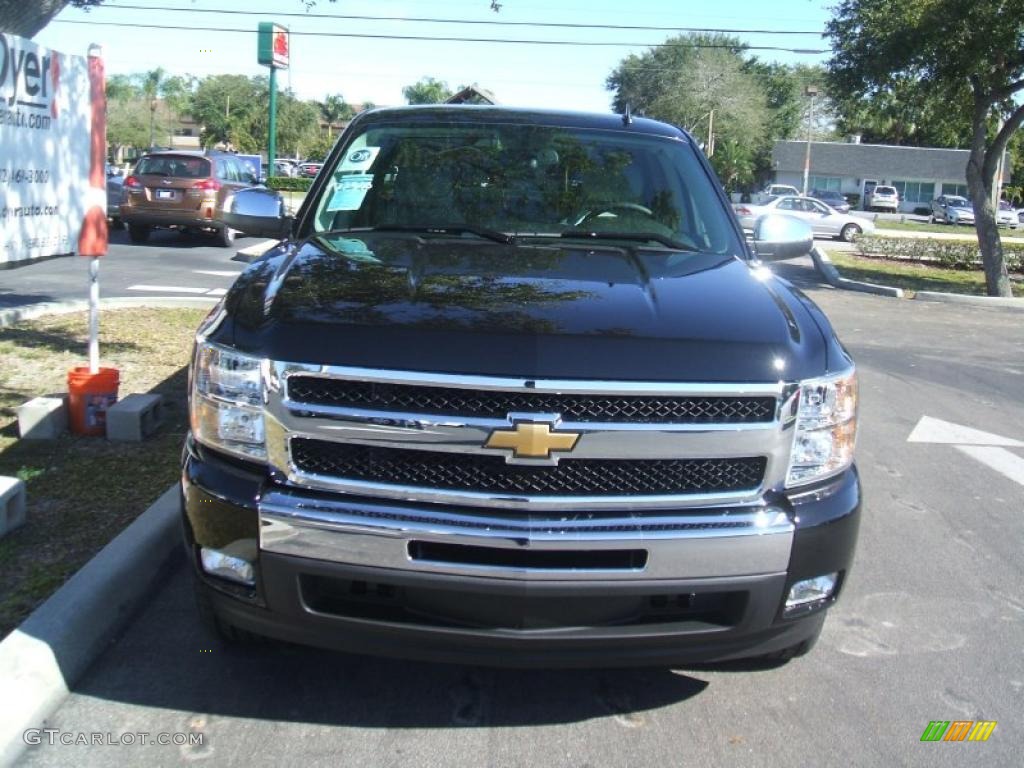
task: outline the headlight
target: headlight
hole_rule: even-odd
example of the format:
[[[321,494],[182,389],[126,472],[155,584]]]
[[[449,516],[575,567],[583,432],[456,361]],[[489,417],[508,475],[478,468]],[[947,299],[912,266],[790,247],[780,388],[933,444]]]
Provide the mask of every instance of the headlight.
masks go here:
[[[839,375],[801,382],[796,428],[786,484],[790,487],[815,481],[838,473],[850,466],[853,461],[857,423],[857,382],[855,370]]]
[[[198,441],[211,447],[243,458],[267,461],[262,400],[262,363],[261,359],[199,340],[197,343],[192,374],[192,390],[190,394],[190,416],[192,433]]]

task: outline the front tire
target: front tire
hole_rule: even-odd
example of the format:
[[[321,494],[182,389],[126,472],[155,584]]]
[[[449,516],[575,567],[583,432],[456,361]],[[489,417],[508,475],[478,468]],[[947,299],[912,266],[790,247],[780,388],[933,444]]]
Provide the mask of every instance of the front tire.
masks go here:
[[[846,242],[853,242],[855,237],[863,233],[863,231],[861,227],[855,224],[848,224],[841,229],[840,238]]]
[[[129,224],[128,227],[129,236],[131,241],[139,244],[147,242],[150,236],[151,228],[147,226],[135,224]]]

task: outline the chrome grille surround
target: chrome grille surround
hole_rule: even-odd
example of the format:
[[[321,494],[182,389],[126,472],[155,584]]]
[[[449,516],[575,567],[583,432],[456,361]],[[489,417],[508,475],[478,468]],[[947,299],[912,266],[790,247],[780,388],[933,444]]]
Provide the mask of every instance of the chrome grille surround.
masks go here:
[[[657,510],[715,506],[760,505],[766,490],[783,488],[792,443],[798,385],[794,383],[742,384],[682,384],[659,382],[533,380],[498,377],[467,376],[269,362],[264,367],[267,448],[272,477],[295,487],[392,500],[526,511],[605,510]],[[762,456],[765,460],[764,478],[755,488],[709,493],[539,496],[417,487],[336,477],[302,471],[292,458],[291,439],[304,438],[397,449],[503,457],[507,463],[538,467],[557,465],[560,456],[542,459],[512,458],[506,450],[482,448],[492,430],[507,428],[521,420],[549,421],[556,430],[581,433],[571,455],[572,459],[721,459]],[[772,420],[754,423],[654,423],[561,421],[561,414],[511,413],[505,417],[434,415],[295,402],[287,397],[287,380],[294,375],[365,382],[493,392],[595,395],[648,395],[654,397],[773,397],[776,404]]]

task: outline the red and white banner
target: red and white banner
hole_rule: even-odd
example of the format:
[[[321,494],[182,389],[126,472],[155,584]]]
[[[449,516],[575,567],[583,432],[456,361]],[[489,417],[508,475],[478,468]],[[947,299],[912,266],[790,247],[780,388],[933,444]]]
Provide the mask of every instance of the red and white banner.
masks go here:
[[[72,56],[39,46],[29,40],[0,33],[0,240],[0,264],[62,254],[102,255],[107,245],[105,170],[105,104],[102,60],[98,57]]]

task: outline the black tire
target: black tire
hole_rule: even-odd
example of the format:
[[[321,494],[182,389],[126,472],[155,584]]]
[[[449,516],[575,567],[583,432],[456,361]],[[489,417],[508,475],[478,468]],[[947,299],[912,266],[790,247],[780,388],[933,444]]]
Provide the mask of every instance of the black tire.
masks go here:
[[[122,230],[125,226],[123,222],[120,218],[111,218],[109,226],[110,230]]]
[[[862,228],[858,225],[854,224],[846,224],[841,231],[840,238],[846,242],[853,242],[854,237],[855,237],[863,232]]]
[[[129,224],[128,229],[130,240],[134,243],[144,243],[148,241],[151,232],[151,228],[147,226],[134,224]]]
[[[239,232],[224,225],[216,234],[217,243],[221,246],[227,248],[233,247]]]

